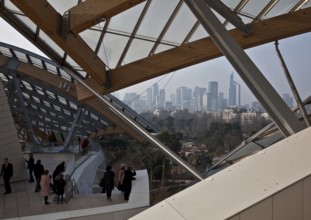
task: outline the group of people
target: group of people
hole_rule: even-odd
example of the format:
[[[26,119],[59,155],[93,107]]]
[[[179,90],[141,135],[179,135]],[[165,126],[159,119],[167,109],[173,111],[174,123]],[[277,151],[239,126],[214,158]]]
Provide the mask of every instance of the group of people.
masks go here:
[[[62,173],[65,171],[65,163],[64,161],[57,165],[57,166],[52,175],[52,178],[48,170],[44,169],[44,167],[42,164],[40,159],[38,159],[35,164],[34,162],[34,158],[32,153],[29,154],[29,158],[28,160],[26,159],[27,164],[27,168],[29,172],[29,182],[34,182],[34,177],[32,176],[35,176],[36,183],[35,188],[35,192],[39,192],[41,190],[44,197],[44,200],[45,204],[50,204],[48,201],[48,197],[51,192],[51,188],[53,193],[56,193],[57,197],[57,203],[61,202],[62,204],[64,200],[64,194],[66,182]],[[53,180],[53,184],[51,181],[51,178]]]
[[[45,204],[50,204],[48,201],[48,197],[51,192],[51,187],[53,191],[57,196],[57,203],[63,203],[64,199],[64,194],[66,182],[64,178],[63,172],[65,171],[65,163],[64,161],[59,164],[54,171],[52,176],[53,182],[52,184],[51,180],[51,176],[48,170],[44,169],[44,167],[41,163],[41,161],[39,158],[34,164],[34,158],[31,152],[27,161],[27,159],[24,160],[27,162],[27,168],[29,172],[29,182],[34,182],[34,178],[35,176],[36,183],[35,188],[35,192],[39,192],[41,190],[44,197]],[[13,165],[9,162],[8,158],[5,158],[2,167],[0,175],[3,177],[5,189],[4,195],[11,193],[10,181],[13,175]]]
[[[133,177],[136,175],[136,171],[129,166],[124,165],[126,164],[121,164],[119,171],[118,169],[117,178],[116,176],[115,178],[115,174],[112,170],[112,168],[109,164],[106,168],[106,171],[100,182],[100,186],[102,187],[102,193],[106,193],[108,201],[109,200],[111,200],[111,195],[112,191],[115,187],[115,185],[118,189],[118,190],[122,192],[124,196],[124,200],[129,200],[130,192],[131,194],[132,184],[132,180],[136,178]]]

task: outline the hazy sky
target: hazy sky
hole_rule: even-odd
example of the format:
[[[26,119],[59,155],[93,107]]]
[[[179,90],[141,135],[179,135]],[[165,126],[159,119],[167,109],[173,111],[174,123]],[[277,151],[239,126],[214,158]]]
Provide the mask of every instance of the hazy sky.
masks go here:
[[[122,90],[119,92],[122,99],[125,92],[135,92],[141,94],[158,81],[159,89],[165,88],[167,100],[171,93],[176,93],[176,87],[185,86],[192,88],[196,86],[207,87],[209,81],[218,81],[219,91],[226,93],[229,87],[229,75],[234,72],[235,81],[241,84],[241,104],[249,104],[253,101],[256,100],[229,62],[223,56],[197,65],[173,72]],[[311,86],[309,85],[311,77],[311,33],[305,34],[279,41],[279,48],[281,52],[302,99],[307,98],[311,93]],[[288,93],[292,94],[275,50],[275,43],[269,43],[246,51],[253,61],[266,77],[279,94]],[[0,26],[1,32],[0,37],[0,41],[26,49],[44,56],[45,55],[17,32],[13,28],[0,18]]]

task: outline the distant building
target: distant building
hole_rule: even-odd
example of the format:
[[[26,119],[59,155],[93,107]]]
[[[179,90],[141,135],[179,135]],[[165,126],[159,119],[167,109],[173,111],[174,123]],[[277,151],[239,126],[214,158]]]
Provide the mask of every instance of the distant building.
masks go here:
[[[245,112],[241,114],[241,124],[244,125],[249,125],[254,123],[257,122],[263,118],[262,115],[262,113],[256,112]]]
[[[209,112],[213,112],[218,110],[218,82],[214,81],[208,83],[208,94],[209,94],[207,102],[207,109]]]
[[[193,94],[194,104],[194,110],[197,111],[203,111],[203,96],[206,92],[206,88],[200,87],[196,86],[198,87],[195,87]]]
[[[165,100],[165,91],[166,90],[163,89],[159,90],[159,93],[157,101],[157,107],[162,109],[164,108]]]

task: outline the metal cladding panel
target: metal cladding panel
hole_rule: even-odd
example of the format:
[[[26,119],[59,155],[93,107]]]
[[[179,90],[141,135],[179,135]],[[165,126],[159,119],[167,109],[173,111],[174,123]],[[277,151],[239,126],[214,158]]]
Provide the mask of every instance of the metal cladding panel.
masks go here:
[[[311,148],[310,144],[311,128],[308,128],[274,145],[263,151],[248,157],[183,191],[152,207],[132,218],[132,220],[141,219],[146,219],[150,220],[155,219],[168,220],[180,219],[181,215],[185,219],[210,219],[214,220],[235,218],[238,214],[251,207],[257,206],[264,201],[269,201],[269,197],[280,198],[283,191],[288,189],[296,183],[303,180],[311,174],[311,168],[310,164],[311,158]],[[291,197],[285,196],[283,201],[286,205],[286,200]],[[262,203],[271,210],[269,203]],[[303,199],[307,202],[307,197]]]

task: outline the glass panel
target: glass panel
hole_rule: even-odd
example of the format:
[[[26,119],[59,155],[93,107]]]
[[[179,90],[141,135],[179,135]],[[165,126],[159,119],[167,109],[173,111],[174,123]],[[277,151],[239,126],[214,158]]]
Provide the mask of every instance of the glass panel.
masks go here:
[[[77,70],[81,70],[82,68],[68,55],[66,58],[67,63],[69,63],[73,68]]]
[[[109,30],[118,30],[124,33],[131,33],[133,30],[145,5],[145,3],[142,3],[138,5],[127,10],[116,16],[112,17],[109,24]]]
[[[36,24],[33,23],[28,17],[21,15],[16,14],[17,19],[18,19],[24,24],[34,33],[36,32],[36,28],[37,28]]]
[[[48,1],[59,13],[63,15],[63,14],[71,8],[75,6],[76,4],[77,6],[78,0],[67,0],[63,1],[57,0],[48,0]]]
[[[235,9],[240,2],[242,0],[222,0],[223,3],[232,10]]]
[[[42,70],[43,68],[41,59],[39,59],[30,55],[29,57],[31,61],[33,64],[34,65],[41,68]]]
[[[50,48],[54,48],[52,49],[61,57],[63,57],[64,53],[64,51],[55,43],[53,43],[55,42],[51,40],[49,36],[45,34],[42,30],[40,30],[39,35],[40,38],[48,45],[49,45]]]
[[[47,90],[46,91],[47,94],[50,98],[55,99],[55,97],[54,93],[51,92]]]
[[[167,22],[169,17],[178,4],[178,0],[159,0],[155,1],[152,1],[147,13],[144,18],[142,23],[137,33],[137,35],[154,39],[157,39],[163,28]]]
[[[66,72],[62,69],[59,69],[62,79],[63,78],[69,81],[71,81],[71,76]]]
[[[171,49],[175,48],[175,47],[162,44],[160,44],[157,48],[155,52],[155,54],[165,51]]]
[[[71,112],[65,109],[63,109],[64,114],[71,116]]]
[[[65,105],[67,105],[67,103],[66,99],[60,96],[58,96],[59,102]]]
[[[115,67],[129,39],[129,38],[124,36],[113,34],[106,34],[104,38],[104,40],[98,53],[98,55],[104,62],[111,69]]]
[[[3,55],[10,57],[12,57],[11,51],[7,48],[5,47],[0,46],[0,50]]]
[[[51,104],[48,102],[44,100],[43,101],[43,102],[46,106],[51,107]]]
[[[15,54],[20,61],[24,62],[28,62],[27,58],[25,53],[22,53],[18,51],[14,51]]]
[[[45,64],[47,68],[48,71],[54,74],[57,74],[57,71],[56,66],[51,64],[47,62],[45,62]]]
[[[203,25],[199,25],[199,26],[192,36],[189,41],[192,42],[200,39],[205,38],[209,36],[205,29],[201,26]]]
[[[165,35],[163,39],[164,41],[169,42],[173,42],[179,44],[181,44],[197,20],[196,18],[191,12],[187,5],[183,4],[183,5]]]
[[[248,1],[248,2],[241,11],[242,11],[242,14],[245,14],[251,17],[255,18],[266,6],[270,1],[271,0],[264,0],[260,1],[252,0],[253,1]]]
[[[278,15],[284,14],[289,12],[299,1],[295,0],[280,0],[282,1],[278,1],[278,2],[270,11],[266,16],[266,18],[274,17]]]
[[[28,82],[21,80],[21,84],[23,84],[27,90],[33,91],[33,88],[32,87]]]
[[[101,32],[99,31],[88,29],[80,33],[80,35],[84,40],[90,47],[94,52],[95,50],[97,45],[101,34]]]
[[[155,43],[147,41],[135,39],[132,43],[132,44],[124,60],[124,62],[125,64],[130,63],[137,60],[147,57],[154,44]]]
[[[10,1],[6,0],[5,2],[4,0],[4,4],[5,8],[6,8],[12,11],[20,13],[22,12]]]
[[[76,104],[70,101],[69,102],[69,106],[74,109],[77,110],[78,108]]]

